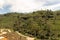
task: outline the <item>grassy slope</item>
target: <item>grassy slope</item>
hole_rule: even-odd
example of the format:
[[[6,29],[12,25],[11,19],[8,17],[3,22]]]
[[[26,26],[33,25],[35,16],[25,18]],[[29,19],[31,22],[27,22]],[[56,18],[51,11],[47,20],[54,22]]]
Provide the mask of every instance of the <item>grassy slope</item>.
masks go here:
[[[8,16],[4,16],[0,17],[0,26],[3,27],[9,26],[13,26],[13,24],[17,19],[17,17],[15,17],[19,14],[13,14],[9,16],[7,15]],[[55,20],[55,22],[56,24],[51,26],[54,26],[52,28],[57,30],[60,31],[60,20]],[[58,17],[57,15],[57,19],[60,18],[60,16]],[[54,22],[50,20],[48,20],[51,22]]]
[[[14,23],[17,19],[17,17],[18,15],[22,16],[22,14],[17,14],[13,13],[14,14],[10,13],[12,14],[6,14],[6,16],[3,16],[3,14],[0,18],[0,27],[3,28],[7,28],[7,27],[12,29],[12,27]],[[60,20],[57,20],[58,19],[60,19],[60,16],[56,16],[57,19],[56,18],[55,23],[56,24],[52,24],[53,21],[54,23],[54,20],[50,20],[47,22],[51,22],[50,25],[52,25],[51,29],[57,31],[55,32],[60,32]],[[32,16],[30,13],[29,15]],[[37,13],[36,15],[38,16]],[[27,16],[28,16],[28,15],[27,15]]]

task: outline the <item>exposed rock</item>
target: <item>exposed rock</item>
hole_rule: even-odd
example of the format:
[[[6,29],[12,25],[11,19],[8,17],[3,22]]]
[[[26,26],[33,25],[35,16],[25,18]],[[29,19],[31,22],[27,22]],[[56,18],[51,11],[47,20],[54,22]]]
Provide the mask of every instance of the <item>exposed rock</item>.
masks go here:
[[[13,32],[9,30],[5,29],[7,30],[3,29],[2,28],[0,35],[0,40],[34,40],[34,38],[26,36],[18,32]]]

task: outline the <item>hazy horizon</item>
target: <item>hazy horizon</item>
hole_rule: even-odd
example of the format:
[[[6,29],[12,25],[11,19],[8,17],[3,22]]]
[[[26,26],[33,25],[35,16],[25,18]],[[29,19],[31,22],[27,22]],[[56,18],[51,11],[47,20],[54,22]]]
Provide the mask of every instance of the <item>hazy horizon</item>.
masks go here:
[[[45,9],[54,10],[60,10],[60,0],[0,0],[0,14],[6,13],[9,12],[24,12],[22,13],[26,12],[30,12],[38,10],[47,10]]]

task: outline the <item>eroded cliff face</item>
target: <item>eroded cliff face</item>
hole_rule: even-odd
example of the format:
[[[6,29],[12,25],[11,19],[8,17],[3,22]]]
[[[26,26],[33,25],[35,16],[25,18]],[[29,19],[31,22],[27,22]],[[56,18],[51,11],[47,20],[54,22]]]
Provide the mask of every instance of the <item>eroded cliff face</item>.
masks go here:
[[[18,32],[14,32],[9,29],[0,29],[0,40],[33,40],[35,39],[27,36],[25,36]]]

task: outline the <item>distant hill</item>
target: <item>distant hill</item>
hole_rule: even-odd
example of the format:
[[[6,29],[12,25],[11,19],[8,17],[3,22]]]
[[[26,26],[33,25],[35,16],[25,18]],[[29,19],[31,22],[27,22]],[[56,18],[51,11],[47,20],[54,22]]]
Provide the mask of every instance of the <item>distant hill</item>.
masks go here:
[[[60,11],[56,11],[46,10],[40,10],[42,11],[38,11],[30,13],[24,13],[26,14],[22,13],[15,13],[17,12],[13,13],[9,13],[1,15],[0,16],[0,28],[4,28],[9,29],[20,32],[21,33],[25,35],[27,35],[31,37],[35,37],[39,39],[48,39],[46,40],[50,39],[48,40],[52,39],[50,40],[54,39],[58,39],[56,38],[60,39]]]

